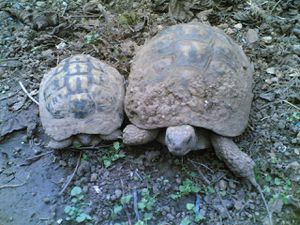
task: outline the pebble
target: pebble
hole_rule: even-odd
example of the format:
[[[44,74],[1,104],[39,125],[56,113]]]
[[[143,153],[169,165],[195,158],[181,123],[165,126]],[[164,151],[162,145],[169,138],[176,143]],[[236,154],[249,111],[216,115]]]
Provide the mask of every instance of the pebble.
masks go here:
[[[229,187],[232,189],[236,189],[236,185],[233,181],[229,181]]]
[[[260,98],[268,101],[271,102],[275,99],[275,94],[273,93],[261,93],[259,96]]]
[[[248,42],[249,43],[253,43],[258,41],[259,39],[258,33],[257,31],[253,29],[249,29],[246,34],[246,38]]]
[[[50,203],[50,199],[47,197],[46,196],[43,200],[45,204],[49,204]]]
[[[62,160],[61,161],[60,159],[59,164],[63,167],[67,166],[67,165],[66,161]]]
[[[295,27],[292,31],[300,40],[300,27],[296,28]]]
[[[241,27],[243,27],[241,23],[238,23],[234,25],[234,29],[235,28],[239,30],[243,28]]]
[[[89,189],[89,186],[86,185],[82,187],[83,194],[84,193],[88,193]]]
[[[36,6],[41,7],[45,7],[46,5],[47,4],[43,1],[37,1],[36,4]]]
[[[168,213],[167,216],[168,219],[171,220],[171,221],[175,219],[175,217],[170,213]]]
[[[220,180],[219,182],[219,186],[220,190],[223,190],[221,191],[226,190],[227,186],[227,182],[223,180]]]
[[[120,189],[116,189],[114,195],[115,193],[115,198],[118,199],[122,196],[122,191]]]
[[[292,47],[295,54],[300,55],[300,44],[294,44],[296,45],[292,45],[294,46]]]
[[[271,36],[264,36],[263,38],[262,36],[262,41],[268,44],[270,44],[272,41],[273,40]]]
[[[266,72],[269,74],[276,74],[276,68],[274,67],[270,67],[266,69]]]
[[[91,176],[90,180],[91,182],[95,182],[97,180],[98,176],[98,174],[94,173],[92,173]]]

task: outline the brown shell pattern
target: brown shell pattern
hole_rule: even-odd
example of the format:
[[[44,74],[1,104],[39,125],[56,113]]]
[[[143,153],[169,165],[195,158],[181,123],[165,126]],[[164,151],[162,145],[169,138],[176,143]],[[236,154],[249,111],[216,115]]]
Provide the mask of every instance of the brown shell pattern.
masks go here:
[[[117,70],[95,58],[88,55],[77,55],[66,59],[44,76],[40,88],[40,114],[43,126],[48,134],[56,140],[62,140],[78,133],[103,134],[110,134],[122,124],[123,116],[124,80]]]
[[[198,24],[184,24],[172,26],[161,32],[143,46],[137,53],[134,59],[129,77],[129,84],[125,98],[125,110],[131,122],[140,128],[151,129],[186,124],[209,129],[226,136],[235,136],[242,133],[247,124],[252,98],[252,79],[253,67],[239,46],[221,30],[207,25]]]

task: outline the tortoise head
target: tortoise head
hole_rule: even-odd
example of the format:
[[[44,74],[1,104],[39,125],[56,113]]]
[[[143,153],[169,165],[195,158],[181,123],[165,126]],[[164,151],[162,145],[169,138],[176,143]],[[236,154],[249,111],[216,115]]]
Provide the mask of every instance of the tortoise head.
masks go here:
[[[195,131],[195,130],[192,126],[188,125],[180,125],[182,126],[178,126],[168,127],[166,131],[165,142],[167,146],[169,151],[173,154],[182,156],[195,149],[197,141],[197,137]]]

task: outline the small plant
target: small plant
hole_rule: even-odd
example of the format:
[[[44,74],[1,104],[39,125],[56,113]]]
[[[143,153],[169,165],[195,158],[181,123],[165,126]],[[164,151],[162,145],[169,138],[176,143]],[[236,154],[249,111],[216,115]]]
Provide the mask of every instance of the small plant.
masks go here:
[[[74,204],[70,206],[70,205],[65,206],[64,211],[67,215],[66,220],[68,221],[72,221],[77,223],[81,223],[85,222],[89,225],[92,223],[88,223],[92,220],[91,216],[84,212],[83,207],[84,207],[90,204],[88,204],[83,202],[84,195],[82,194],[82,190],[80,187],[76,186],[71,190],[70,196],[71,194],[71,202]]]
[[[111,146],[105,154],[105,155],[101,157],[101,160],[105,167],[106,168],[107,168],[112,165],[113,162],[121,158],[124,158],[125,156],[125,154],[121,153],[120,150],[120,144],[117,140],[117,142],[114,142],[112,148]]]
[[[144,225],[148,224],[148,221],[152,220],[154,216],[153,217],[153,212],[154,206],[156,202],[156,198],[153,196],[151,196],[149,189],[145,188],[141,190],[141,197],[138,203],[137,204],[138,209],[141,214],[141,218],[133,225]],[[124,211],[123,210],[127,208],[128,209],[133,210],[132,197],[134,197],[130,194],[127,195],[123,196],[122,196],[119,202],[115,205],[113,207],[111,210],[111,220],[115,220],[119,218]]]
[[[200,192],[200,188],[191,180],[189,179],[187,179],[183,181],[182,185],[179,186],[179,191],[176,193],[171,195],[171,198],[176,199],[177,199],[190,194]]]
[[[181,221],[180,225],[188,225],[194,223],[198,224],[198,223],[204,219],[204,217],[197,208],[195,204],[191,203],[187,203],[186,206],[187,211],[188,209],[188,216],[187,216]]]
[[[89,45],[90,44],[95,44],[99,39],[100,35],[98,33],[92,32],[84,36],[84,40],[85,44]]]
[[[121,14],[119,17],[119,22],[122,24],[133,25],[137,23],[138,19],[137,15],[133,12],[128,12]]]

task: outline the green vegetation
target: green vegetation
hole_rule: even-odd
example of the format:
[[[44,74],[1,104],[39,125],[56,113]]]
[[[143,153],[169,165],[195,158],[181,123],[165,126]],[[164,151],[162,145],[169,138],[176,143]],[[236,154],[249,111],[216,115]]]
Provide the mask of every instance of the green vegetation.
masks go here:
[[[171,198],[174,199],[178,199],[184,196],[186,196],[190,194],[200,192],[200,188],[195,184],[194,183],[193,181],[189,179],[185,179],[182,184],[182,185],[179,186],[179,191],[174,194],[171,195]]]
[[[85,223],[88,225],[92,225],[92,223],[89,223],[92,221],[92,217],[84,211],[84,207],[90,205],[83,201],[84,197],[83,193],[82,195],[82,190],[80,187],[76,186],[71,190],[71,192],[70,193],[72,205],[69,205],[65,206],[64,211],[67,215],[66,219],[67,221],[71,221],[77,223]]]
[[[156,201],[156,197],[152,195],[151,194],[150,190],[147,188],[143,188],[140,192],[141,197],[137,203],[137,207],[140,214],[140,219],[133,225],[144,225],[148,224],[148,222],[154,219],[154,213],[158,211],[156,209],[154,212],[154,208]],[[111,215],[110,217],[112,221],[119,219],[125,211],[125,208],[130,209],[131,212],[135,211],[134,210],[133,196],[130,194],[121,197],[119,201],[114,205],[113,206],[111,210]]]
[[[117,160],[125,157],[125,154],[120,152],[120,142],[116,141],[117,142],[114,142],[112,147],[109,148],[101,158],[101,162],[104,164],[105,168],[107,168],[112,165],[113,162]]]
[[[199,212],[198,213],[195,204],[191,203],[187,203],[186,206],[187,211],[188,209],[188,216],[185,217],[180,223],[180,225],[188,225],[194,223],[198,224],[200,221],[204,220],[204,219],[203,215]]]

